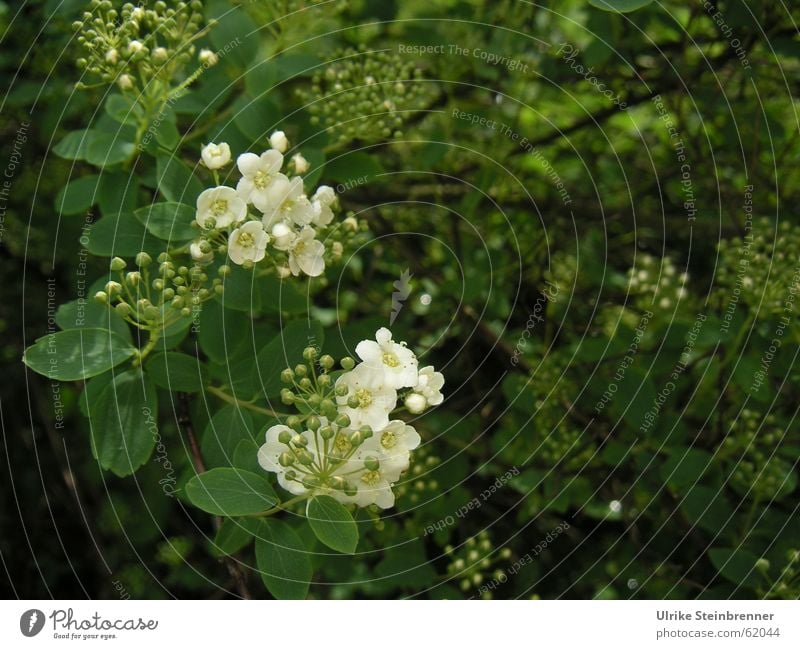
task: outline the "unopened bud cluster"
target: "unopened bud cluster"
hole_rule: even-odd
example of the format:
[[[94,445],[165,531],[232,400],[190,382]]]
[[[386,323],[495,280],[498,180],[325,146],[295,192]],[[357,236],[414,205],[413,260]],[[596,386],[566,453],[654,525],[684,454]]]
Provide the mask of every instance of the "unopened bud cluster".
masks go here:
[[[209,278],[204,269],[198,265],[186,266],[176,264],[168,253],[162,253],[155,261],[146,251],[136,254],[134,265],[130,265],[121,257],[114,257],[110,263],[111,276],[118,275],[119,281],[109,280],[103,290],[97,292],[94,297],[96,302],[107,305],[127,322],[141,329],[159,331],[183,318],[191,317],[194,311],[204,302],[222,291],[222,279],[218,277],[209,283]]]
[[[716,265],[715,281],[718,287],[714,294],[716,303],[725,309],[741,301],[750,309],[765,313],[781,314],[788,306],[788,314],[794,307],[795,296],[800,289],[800,227],[785,220],[776,227],[775,222],[766,218],[754,219],[745,236],[720,241],[718,245],[719,259]]]
[[[420,82],[422,71],[411,62],[396,54],[385,52],[367,52],[363,46],[357,50],[350,49],[335,55],[336,61],[312,77],[310,89],[300,91],[301,98],[307,105],[312,116],[311,121],[325,128],[341,144],[354,141],[365,143],[382,141],[402,137],[404,124],[414,113],[429,103],[432,91],[428,83]]]
[[[793,490],[797,480],[793,463],[791,449],[785,438],[785,432],[777,423],[776,417],[771,414],[766,416],[746,407],[739,415],[735,423],[723,442],[719,453],[729,469],[731,486],[740,495],[761,501],[769,501],[776,500],[788,495]]]
[[[445,379],[430,367],[419,370],[416,356],[404,344],[394,342],[389,331],[383,327],[376,335],[376,340],[364,340],[355,348],[361,363],[347,357],[337,363],[341,371],[333,372],[337,362],[330,356],[321,354],[315,347],[305,348],[303,355],[306,362],[284,370],[280,376],[286,386],[281,393],[282,403],[295,407],[298,413],[288,416],[284,423],[270,427],[266,432],[266,443],[260,448],[258,459],[263,469],[277,474],[278,483],[292,494],[325,493],[345,503],[366,507],[373,505],[385,510],[395,504],[395,495],[392,488],[409,468],[411,451],[419,446],[421,440],[416,430],[397,417],[399,395],[419,388],[420,376],[423,372],[435,375],[440,388]],[[432,402],[441,402],[441,393],[428,386],[426,393]]]
[[[121,6],[108,0],[92,0],[82,19],[72,24],[78,33],[77,39],[84,52],[77,62],[78,66],[86,72],[106,83],[116,83],[122,91],[141,92],[155,80],[163,82],[168,86],[178,78],[180,72],[195,57],[195,47],[192,43],[202,34],[203,6],[200,0],[169,2],[159,1],[140,7],[127,2]]]
[[[680,301],[685,300],[688,294],[686,286],[688,275],[684,272],[678,273],[674,263],[669,257],[657,258],[647,253],[643,253],[636,256],[635,266],[628,270],[628,291],[633,303],[641,310],[652,310],[654,307],[663,310],[673,309]]]
[[[458,549],[449,544],[443,549],[449,560],[447,568],[447,573],[450,579],[454,581],[463,592],[480,589],[481,585],[489,579],[493,579],[505,581],[507,577],[503,571],[499,569],[493,570],[499,562],[506,563],[511,554],[505,547],[499,551],[495,547],[487,530],[482,530],[477,536],[469,537]]]

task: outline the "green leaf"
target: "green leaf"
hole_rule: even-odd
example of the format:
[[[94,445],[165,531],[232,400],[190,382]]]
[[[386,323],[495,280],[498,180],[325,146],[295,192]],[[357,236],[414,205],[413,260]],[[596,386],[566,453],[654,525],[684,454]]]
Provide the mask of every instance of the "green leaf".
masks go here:
[[[324,336],[321,324],[314,320],[301,319],[288,323],[280,334],[260,351],[256,357],[256,362],[253,368],[253,382],[265,395],[270,396],[277,394],[283,385],[279,376],[282,370],[302,361],[302,351],[309,346],[321,348]]]
[[[234,104],[234,114],[233,121],[239,131],[252,141],[265,141],[281,117],[281,111],[266,93],[256,98],[244,96],[239,98]]]
[[[89,146],[94,140],[98,132],[88,129],[69,132],[53,149],[53,152],[60,157],[71,160],[85,160]]]
[[[134,215],[146,228],[149,232],[160,239],[168,241],[182,241],[193,239],[198,233],[190,224],[194,222],[196,210],[188,205],[174,202],[160,202],[135,210]]]
[[[200,392],[207,380],[207,370],[204,364],[196,358],[179,352],[163,352],[152,355],[146,364],[145,368],[148,375],[157,386],[175,392]]]
[[[258,530],[255,550],[256,560],[263,582],[271,594],[278,599],[305,599],[313,572],[310,559],[303,542],[289,525],[281,521],[270,519],[262,522]]]
[[[670,450],[670,456],[661,466],[660,472],[662,479],[676,489],[680,489],[697,483],[703,475],[713,464],[713,458],[709,453],[696,449],[687,449],[680,447],[676,447]]]
[[[131,96],[119,94],[110,94],[105,103],[105,111],[111,118],[120,123],[136,126],[143,113],[141,105]]]
[[[144,249],[154,249],[163,246],[145,230],[144,226],[130,213],[122,213],[108,215],[91,225],[88,232],[88,241],[87,248],[92,254],[100,256],[133,256]]]
[[[258,457],[259,445],[251,439],[243,439],[237,445],[234,452],[233,461],[234,467],[250,471],[256,472],[264,470],[259,466]]]
[[[360,151],[352,153],[346,153],[328,161],[325,166],[324,177],[345,184],[364,184],[384,171],[376,157]]]
[[[714,489],[700,485],[696,485],[687,491],[680,505],[690,522],[705,530],[715,534],[719,533],[732,522],[733,510],[720,490]]]
[[[354,554],[357,545],[359,536],[357,527],[350,512],[340,503],[329,496],[317,496],[308,501],[307,512],[307,518],[312,529],[319,540],[330,548],[346,554]]]
[[[605,11],[620,13],[624,13],[634,11],[650,4],[654,1],[652,0],[589,0],[589,4]]]
[[[237,519],[227,518],[224,519],[217,532],[213,541],[212,552],[217,557],[233,555],[251,542],[256,534],[261,522],[254,518],[239,518]]]
[[[98,181],[96,202],[104,216],[120,213],[129,213],[136,207],[139,184],[137,176],[120,171],[112,172],[104,170]]]
[[[91,289],[88,293],[89,298],[81,298],[59,305],[55,315],[56,324],[63,330],[78,329],[111,329],[114,333],[119,334],[126,342],[132,342],[131,332],[128,324],[111,309],[104,305],[97,304],[92,297],[93,292]]]
[[[223,308],[219,300],[210,300],[203,305],[197,329],[197,336],[200,347],[213,363],[225,364],[232,355],[234,350],[240,346],[249,337],[248,326],[248,321],[235,311]]]
[[[136,353],[136,349],[117,334],[105,329],[73,329],[47,335],[37,340],[34,345],[25,350],[23,361],[29,368],[51,379],[66,381],[80,380],[100,374],[128,360]]]
[[[252,433],[254,426],[250,413],[233,405],[226,405],[217,412],[208,423],[201,438],[201,449],[208,466],[230,466],[233,462],[234,454],[239,443],[245,440],[252,440]]]
[[[56,197],[55,204],[56,211],[65,215],[71,215],[85,212],[92,206],[96,199],[96,193],[98,181],[98,175],[88,175],[72,181],[60,189]]]
[[[759,584],[759,571],[754,567],[759,558],[751,552],[740,548],[714,548],[709,550],[709,558],[720,575],[737,585],[743,586],[754,587]]]
[[[169,201],[187,204],[194,204],[199,194],[203,191],[203,187],[199,180],[194,175],[191,169],[176,157],[158,156],[157,161],[157,186],[162,195]]]
[[[131,142],[125,141],[121,136],[121,134],[109,133],[102,131],[97,131],[91,139],[86,149],[86,153],[85,160],[91,164],[101,167],[109,166],[123,162],[131,158],[136,150],[135,145]]]
[[[104,469],[109,470],[119,476],[131,475],[148,460],[156,443],[157,427],[157,398],[155,388],[138,368],[119,374],[95,394],[93,390],[86,394],[91,430],[91,442],[93,455]]]
[[[250,472],[232,468],[216,468],[191,478],[186,484],[186,494],[191,503],[208,513],[224,516],[242,516],[256,514],[266,511],[277,503],[278,499],[266,478]]]

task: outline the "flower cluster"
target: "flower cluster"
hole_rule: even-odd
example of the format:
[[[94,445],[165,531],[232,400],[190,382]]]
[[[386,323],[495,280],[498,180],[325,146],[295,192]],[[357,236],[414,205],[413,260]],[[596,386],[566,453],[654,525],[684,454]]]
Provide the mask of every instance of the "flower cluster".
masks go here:
[[[81,21],[76,21],[73,26],[79,33],[77,40],[84,50],[84,56],[78,59],[78,66],[106,83],[116,82],[121,90],[140,93],[156,79],[168,85],[178,81],[182,70],[194,57],[196,49],[193,43],[206,32],[201,27],[203,6],[199,0],[166,3],[160,0],[147,7],[126,3],[118,10],[110,0],[92,0]],[[207,67],[215,62],[213,52],[202,50],[198,56],[200,64]]]
[[[94,297],[96,302],[112,307],[121,318],[140,329],[160,331],[172,325],[182,318],[192,317],[204,302],[223,292],[222,278],[214,278],[209,285],[209,278],[202,266],[177,266],[168,253],[160,254],[155,263],[148,253],[142,251],[135,256],[135,270],[129,270],[127,262],[123,258],[115,257],[110,261],[110,271],[119,275],[119,281],[111,280],[106,283],[103,290],[97,292]]]
[[[399,55],[386,52],[367,52],[363,47],[358,50],[349,49],[334,56],[335,62],[326,67],[324,71],[313,76],[310,89],[300,93],[312,116],[312,123],[322,125],[331,135],[335,133],[340,144],[356,140],[363,142],[374,142],[401,137],[404,121],[427,104],[431,93],[430,84],[414,82],[422,77],[421,69]]]
[[[419,369],[416,356],[405,344],[394,342],[388,329],[380,328],[374,340],[361,341],[355,350],[362,361],[358,364],[350,357],[341,360],[342,372],[332,372],[335,362],[328,354],[320,356],[314,347],[305,348],[304,358],[309,362],[283,371],[282,380],[293,387],[283,389],[281,396],[284,403],[296,406],[299,414],[288,417],[285,424],[274,425],[266,431],[266,443],[260,448],[258,459],[263,469],[276,473],[279,484],[292,494],[327,493],[341,501],[363,507],[373,505],[385,509],[394,506],[395,498],[392,487],[409,467],[411,451],[418,447],[421,440],[415,429],[397,417],[398,401],[417,395],[426,400],[426,408],[442,401],[440,389],[444,381],[442,375],[429,367]]]
[[[771,414],[766,416],[746,407],[740,412],[733,428],[723,441],[719,452],[721,457],[730,467],[731,486],[741,495],[759,500],[778,500],[790,494],[798,483],[790,447],[786,439],[786,431],[780,427],[775,416]]]
[[[259,155],[249,152],[239,155],[235,163],[241,176],[234,188],[222,184],[205,190],[197,197],[195,222],[203,234],[189,246],[192,256],[199,263],[209,263],[213,258],[214,250],[225,252],[234,264],[249,266],[263,262],[272,262],[282,276],[306,274],[311,277],[321,276],[327,260],[341,258],[345,241],[359,229],[359,223],[351,217],[336,225],[336,239],[330,235],[338,202],[332,187],[320,185],[311,197],[306,193],[302,174],[309,170],[310,164],[300,153],[295,154],[285,166],[284,154],[288,148],[288,141],[283,131],[277,131],[270,136],[271,148]],[[227,143],[209,143],[202,148],[201,157],[203,164],[212,171],[218,182],[218,171],[232,161],[230,148]],[[320,236],[331,242],[327,249]]]
[[[776,229],[775,223],[766,217],[752,221],[743,237],[719,241],[718,248],[720,258],[716,268],[716,278],[719,288],[715,293],[715,302],[726,309],[740,300],[751,309],[774,314],[782,313],[787,303],[800,288],[800,273],[797,269],[797,260],[800,253],[800,227],[784,220]]]
[[[460,547],[456,548],[449,544],[443,549],[449,559],[447,574],[450,580],[457,581],[460,589],[464,592],[480,587],[489,576],[500,583],[504,583],[508,578],[502,569],[497,569],[491,572],[493,566],[500,562],[506,562],[511,556],[511,551],[507,548],[497,549],[493,543],[487,530],[483,530],[475,537],[470,537]],[[485,599],[491,599],[491,593],[481,589],[481,596]]]
[[[688,296],[685,286],[689,276],[684,272],[679,274],[672,260],[666,257],[660,259],[645,253],[637,257],[638,267],[630,268],[628,274],[629,281],[628,288],[633,301],[642,310],[652,309],[654,305],[661,309],[669,309]]]

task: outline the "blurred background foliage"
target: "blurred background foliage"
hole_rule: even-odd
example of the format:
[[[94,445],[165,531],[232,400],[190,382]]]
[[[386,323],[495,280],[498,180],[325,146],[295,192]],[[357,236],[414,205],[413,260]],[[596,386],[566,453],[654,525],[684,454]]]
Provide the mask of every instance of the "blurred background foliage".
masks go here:
[[[447,376],[445,404],[416,423],[424,441],[393,510],[364,526],[357,559],[317,555],[312,597],[445,597],[710,598],[799,596],[797,357],[800,328],[793,312],[782,329],[783,306],[797,287],[798,116],[796,99],[800,69],[799,11],[779,1],[651,2],[630,13],[607,12],[591,1],[341,0],[325,3],[206,1],[205,16],[220,21],[201,42],[221,56],[172,107],[158,142],[193,167],[202,142],[225,140],[234,151],[265,149],[269,132],[282,127],[313,165],[312,180],[337,185],[342,205],[368,221],[372,238],[314,289],[310,314],[326,325],[325,352],[340,356],[390,318],[395,281],[408,269],[412,293],[393,326],[396,338],[410,341]],[[53,304],[74,299],[80,234],[88,212],[95,220],[153,199],[155,155],[106,165],[54,155],[54,146],[77,129],[124,132],[109,115],[107,86],[77,90],[79,50],[72,25],[86,6],[77,0],[30,1],[0,4],[4,93],[1,164],[16,158],[2,226],[2,427],[7,469],[2,472],[1,545],[7,597],[113,597],[222,597],[235,592],[233,577],[209,548],[210,521],[161,490],[162,467],[152,461],[128,480],[102,472],[90,454],[87,426],[79,411],[80,384],[59,385],[65,427],[56,429],[51,384],[19,363],[24,347],[46,332]],[[179,474],[190,468],[174,404],[184,397],[164,393],[161,432]],[[223,405],[190,398],[193,426],[200,432]],[[261,342],[277,334],[276,313],[251,313]],[[461,518],[456,514],[510,470],[518,473]],[[779,328],[781,341],[760,387],[754,382]],[[107,262],[90,258],[89,278],[101,277]],[[256,597],[266,594],[251,576],[249,586]],[[259,352],[244,345],[240,358]],[[246,548],[238,559],[253,564]]]

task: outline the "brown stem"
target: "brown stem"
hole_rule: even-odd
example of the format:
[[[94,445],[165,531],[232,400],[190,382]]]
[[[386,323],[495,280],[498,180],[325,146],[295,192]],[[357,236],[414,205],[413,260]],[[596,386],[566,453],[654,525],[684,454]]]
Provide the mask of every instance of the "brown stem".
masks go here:
[[[188,394],[180,392],[178,396],[179,404],[179,413],[178,424],[185,434],[189,444],[194,466],[198,473],[205,472],[206,468],[204,462],[191,419]],[[253,599],[246,584],[245,577],[234,557],[224,557],[223,561],[236,586],[239,595],[244,599]],[[214,530],[218,531],[222,523],[221,517],[213,516]]]

